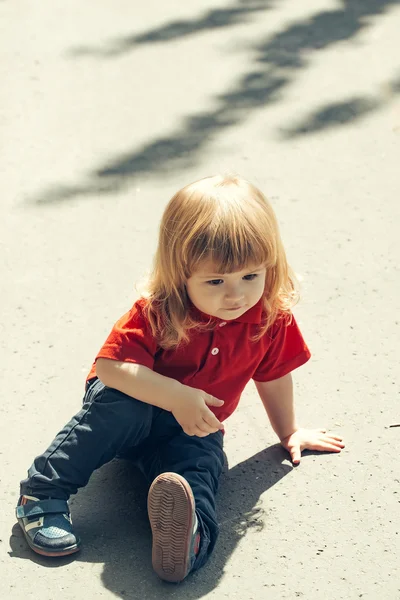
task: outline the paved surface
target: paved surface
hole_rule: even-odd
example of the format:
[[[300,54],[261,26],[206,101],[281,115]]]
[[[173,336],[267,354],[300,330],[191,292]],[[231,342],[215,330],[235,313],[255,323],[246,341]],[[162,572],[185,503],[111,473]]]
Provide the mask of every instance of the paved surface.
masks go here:
[[[1,304],[2,308],[1,499],[1,566],[0,595],[1,599],[155,598],[322,599],[399,600],[399,468],[400,430],[387,425],[400,420],[398,395],[399,307],[399,183],[400,129],[399,0],[273,0],[105,2],[21,2],[0,2],[1,78]],[[145,511],[145,487],[125,462],[106,465],[72,501],[75,524],[85,545],[76,559],[48,562],[30,554],[12,515],[20,481],[32,459],[79,407],[86,371],[115,319],[130,306],[137,294],[134,285],[150,266],[159,216],[172,193],[187,182],[226,169],[236,170],[260,186],[273,199],[291,262],[302,280],[303,298],[296,312],[314,359],[296,373],[297,404],[301,423],[342,431],[348,446],[340,456],[307,456],[295,471],[277,444],[252,386],[245,392],[240,408],[227,424],[226,449],[229,463],[220,494],[221,536],[212,563],[179,587],[160,583],[150,569],[150,534]]]

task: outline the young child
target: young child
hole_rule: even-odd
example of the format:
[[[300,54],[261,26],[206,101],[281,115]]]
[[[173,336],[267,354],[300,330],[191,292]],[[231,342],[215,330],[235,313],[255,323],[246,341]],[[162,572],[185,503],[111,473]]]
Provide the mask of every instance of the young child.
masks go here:
[[[309,359],[310,354],[290,310],[296,299],[293,277],[289,270],[273,210],[261,192],[247,181],[235,176],[206,178],[185,187],[171,199],[162,218],[158,247],[147,293],[115,325],[97,356],[87,379],[83,407],[59,433],[46,451],[36,458],[21,486],[21,494],[16,511],[18,521],[32,550],[46,556],[64,556],[78,551],[80,542],[72,527],[68,498],[87,483],[93,471],[117,456],[128,456],[136,461],[151,484],[148,496],[148,510],[153,538],[152,562],[155,571],[162,580],[177,582],[204,565],[213,550],[218,534],[215,499],[223,464],[223,422],[234,412],[246,383],[253,378],[272,425],[283,447],[289,451],[293,464],[299,464],[302,449],[338,452],[344,447],[341,438],[319,430],[301,429],[295,420],[291,372]]]

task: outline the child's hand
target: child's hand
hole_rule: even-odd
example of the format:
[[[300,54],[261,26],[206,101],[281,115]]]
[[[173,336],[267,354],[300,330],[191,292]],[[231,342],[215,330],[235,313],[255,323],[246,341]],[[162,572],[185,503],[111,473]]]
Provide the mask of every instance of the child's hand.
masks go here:
[[[192,436],[204,437],[223,428],[222,424],[207,406],[222,406],[224,401],[220,400],[201,390],[182,385],[178,393],[174,399],[174,404],[171,411],[174,416],[186,434]]]
[[[314,430],[304,429],[298,429],[288,436],[281,440],[281,445],[290,453],[293,464],[299,464],[302,450],[315,450],[324,452],[339,452],[345,447],[341,437],[331,434],[327,434],[325,429],[318,429]]]

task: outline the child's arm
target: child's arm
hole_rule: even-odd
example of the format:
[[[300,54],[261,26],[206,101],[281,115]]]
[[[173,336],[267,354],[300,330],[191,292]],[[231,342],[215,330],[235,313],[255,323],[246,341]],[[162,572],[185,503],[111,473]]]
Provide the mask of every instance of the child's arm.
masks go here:
[[[255,382],[258,392],[269,417],[272,426],[279,438],[283,447],[289,451],[293,463],[297,465],[300,461],[301,451],[305,449],[332,452],[340,452],[344,445],[342,442],[342,438],[334,435],[327,434],[325,429],[311,430],[299,428],[295,417],[293,393],[293,386],[291,374],[289,373],[283,377],[269,382]]]
[[[203,437],[224,427],[207,406],[222,406],[224,402],[200,390],[185,385],[174,379],[159,374],[140,364],[118,361],[102,358],[98,358],[96,362],[96,373],[100,380],[107,386],[118,390],[136,399],[171,412],[187,435]]]

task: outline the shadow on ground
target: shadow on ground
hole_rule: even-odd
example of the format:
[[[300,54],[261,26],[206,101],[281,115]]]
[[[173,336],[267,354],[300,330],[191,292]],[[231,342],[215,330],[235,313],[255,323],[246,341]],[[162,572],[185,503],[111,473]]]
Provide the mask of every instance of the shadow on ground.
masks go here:
[[[391,102],[400,92],[400,76],[398,78],[382,84],[380,89],[376,95],[360,96],[350,98],[322,106],[307,117],[302,121],[290,127],[281,130],[281,136],[284,140],[288,140],[306,135],[317,133],[327,129],[346,125],[362,119],[371,113],[383,108]],[[393,125],[400,126],[400,116],[398,122]]]
[[[111,157],[88,173],[85,179],[75,185],[56,185],[27,200],[36,204],[45,204],[64,201],[75,197],[115,193],[132,185],[135,178],[149,174],[160,177],[174,171],[179,172],[195,165],[208,144],[227,130],[248,119],[254,111],[265,108],[281,100],[289,85],[300,71],[308,66],[315,52],[325,49],[335,44],[349,40],[371,25],[371,18],[383,13],[391,7],[400,5],[400,0],[342,0],[341,5],[335,9],[322,11],[302,21],[289,24],[286,28],[265,40],[252,45],[253,61],[247,73],[240,77],[232,88],[214,98],[214,109],[204,112],[200,112],[182,118],[182,126],[169,136],[156,139],[139,148]],[[379,108],[382,104],[375,99],[356,98],[344,101],[344,105],[333,105],[321,109],[318,114],[310,117],[309,130],[319,131],[326,126],[344,125]],[[307,125],[300,125],[286,132],[286,139],[302,133]],[[180,32],[175,30],[167,39],[177,39],[188,31]],[[147,32],[146,39],[156,38],[159,33]],[[168,31],[168,25],[162,29]],[[196,32],[196,25],[191,28]]]
[[[206,566],[179,585],[168,584],[160,581],[151,569],[151,536],[146,507],[147,486],[140,474],[128,461],[115,461],[105,466],[94,474],[87,487],[82,490],[70,501],[75,527],[84,542],[82,551],[72,557],[61,559],[46,559],[34,554],[29,549],[17,524],[13,529],[10,544],[12,549],[11,557],[26,559],[49,568],[63,568],[74,560],[90,563],[103,563],[102,584],[120,598],[145,598],[149,600],[170,597],[188,600],[194,600],[205,595],[217,586],[224,572],[224,566],[248,528],[262,529],[264,520],[269,517],[259,505],[260,496],[279,481],[293,469],[287,462],[287,454],[278,443],[266,449],[230,469],[226,468],[222,477],[218,501],[218,511],[221,532],[212,558]]]
[[[135,34],[124,36],[111,40],[100,47],[80,46],[69,51],[68,56],[75,58],[87,57],[101,59],[118,57],[132,51],[136,48],[144,45],[157,44],[163,44],[180,40],[192,35],[249,23],[249,17],[270,8],[275,3],[271,0],[240,0],[231,6],[223,8],[210,10],[202,16],[195,18],[178,20],[140,34]]]

